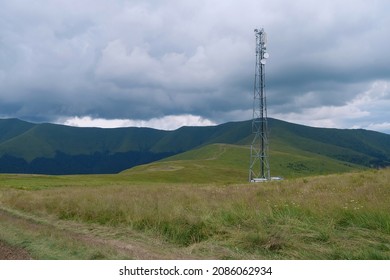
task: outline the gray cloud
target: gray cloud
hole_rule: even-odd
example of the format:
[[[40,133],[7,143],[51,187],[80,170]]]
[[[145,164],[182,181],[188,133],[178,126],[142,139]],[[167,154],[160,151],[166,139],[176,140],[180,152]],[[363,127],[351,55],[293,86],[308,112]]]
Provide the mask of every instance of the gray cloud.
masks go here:
[[[388,112],[375,106],[387,104],[389,89],[383,86],[380,93],[374,83],[390,84],[390,58],[388,54],[390,18],[386,15],[390,5],[387,1],[303,1],[209,1],[130,1],[118,0],[58,1],[38,0],[31,3],[19,0],[0,0],[0,116],[17,117],[35,121],[52,121],[80,116],[108,119],[131,119],[144,120],[166,116],[191,114],[218,122],[250,118],[254,70],[254,28],[265,27],[269,38],[268,49],[271,56],[267,65],[267,90],[270,115],[315,125],[316,113],[326,108],[356,108],[356,98],[375,88],[378,98],[368,98],[366,119],[344,116],[346,122],[336,122],[341,116],[338,110],[330,110],[327,122],[342,127],[383,127],[390,117]],[[311,109],[312,121],[300,116]]]

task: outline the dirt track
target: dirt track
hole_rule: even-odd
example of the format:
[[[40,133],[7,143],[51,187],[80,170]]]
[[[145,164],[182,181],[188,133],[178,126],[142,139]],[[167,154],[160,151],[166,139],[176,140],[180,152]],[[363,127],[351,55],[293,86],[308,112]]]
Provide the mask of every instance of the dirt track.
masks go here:
[[[3,220],[7,224],[12,224],[19,228],[21,231],[33,234],[39,232],[51,235],[52,234],[57,235],[64,240],[69,239],[75,242],[96,248],[100,248],[103,250],[111,250],[115,251],[122,257],[133,259],[195,259],[200,258],[183,248],[172,246],[156,239],[151,239],[125,228],[121,230],[113,228],[95,225],[91,231],[90,226],[70,221],[35,220],[34,216],[27,217],[0,208],[0,221]],[[32,258],[27,251],[22,248],[11,246],[5,242],[0,240],[0,260],[27,260]],[[121,236],[121,239],[111,238],[111,236]]]
[[[0,260],[26,260],[31,259],[30,255],[24,250],[16,247],[10,246],[1,241],[0,242]]]

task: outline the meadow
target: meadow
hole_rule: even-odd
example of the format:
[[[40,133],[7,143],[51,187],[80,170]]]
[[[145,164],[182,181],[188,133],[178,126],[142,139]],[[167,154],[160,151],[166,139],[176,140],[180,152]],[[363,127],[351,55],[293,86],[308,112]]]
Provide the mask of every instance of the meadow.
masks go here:
[[[0,175],[0,239],[11,245],[26,249],[34,259],[390,259],[390,169],[357,171],[347,173],[294,178],[281,181],[254,184],[234,182],[235,174],[217,177],[216,182],[205,183],[201,177],[191,183],[186,182],[191,173],[186,173],[185,162],[175,161],[156,165],[152,164],[115,175],[54,176],[20,175]],[[184,172],[181,180],[171,180],[176,172]]]

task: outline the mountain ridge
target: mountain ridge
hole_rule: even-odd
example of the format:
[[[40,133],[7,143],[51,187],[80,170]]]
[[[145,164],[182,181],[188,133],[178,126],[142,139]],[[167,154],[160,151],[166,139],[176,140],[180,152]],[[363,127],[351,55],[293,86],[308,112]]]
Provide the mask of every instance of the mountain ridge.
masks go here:
[[[217,143],[240,145],[250,145],[253,135],[251,131],[251,121],[229,122],[214,126],[196,127],[185,126],[172,131],[167,131],[149,128],[128,127],[124,128],[82,128],[49,123],[35,124],[15,119],[1,119],[0,124],[0,173],[76,174],[97,173],[117,173],[137,165],[148,163],[204,146]],[[381,167],[390,165],[390,135],[373,131],[357,129],[316,128],[269,118],[270,138],[270,149],[281,152],[285,150],[300,152],[305,151],[346,162],[368,167]]]

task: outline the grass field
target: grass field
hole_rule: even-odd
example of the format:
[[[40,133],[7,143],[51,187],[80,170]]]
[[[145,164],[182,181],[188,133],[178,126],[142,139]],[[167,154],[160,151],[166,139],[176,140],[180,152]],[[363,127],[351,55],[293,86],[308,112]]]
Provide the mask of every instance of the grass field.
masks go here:
[[[339,174],[297,177],[282,181],[256,184],[245,183],[247,173],[240,169],[238,148],[222,145],[201,154],[197,153],[135,168],[117,175],[49,176],[15,175],[0,175],[0,239],[8,244],[26,249],[33,258],[40,259],[390,259],[390,170],[370,170]],[[219,158],[232,163],[223,165],[212,159]]]

